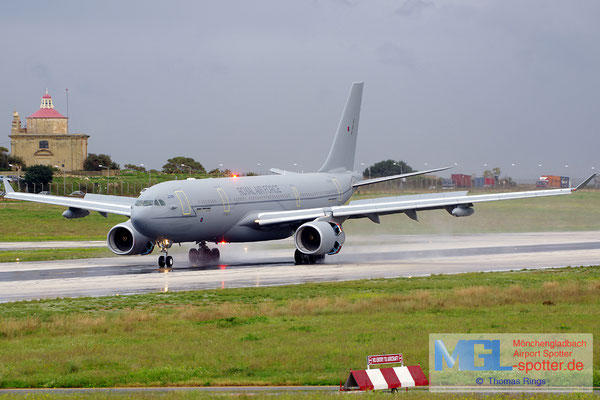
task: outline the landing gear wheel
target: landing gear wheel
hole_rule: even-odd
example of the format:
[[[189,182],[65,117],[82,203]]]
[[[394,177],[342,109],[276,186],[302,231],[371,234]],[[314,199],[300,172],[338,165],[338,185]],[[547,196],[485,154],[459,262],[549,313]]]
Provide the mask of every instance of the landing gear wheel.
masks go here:
[[[174,260],[173,262],[173,257],[171,256],[166,256],[166,266],[167,268],[171,268],[173,266]]]
[[[165,264],[165,256],[161,255],[162,256],[159,256],[158,260],[158,264],[160,268],[164,268]]]
[[[189,255],[188,253],[190,263],[193,264],[197,264],[198,262],[198,257],[199,253],[197,249],[193,248],[189,250]]]
[[[211,251],[211,258],[213,262],[218,262],[220,258],[220,253],[219,249],[215,248],[214,247]]]
[[[306,256],[302,253],[297,249],[296,248],[294,255],[295,264],[297,265],[301,265],[304,264],[304,256]]]
[[[297,265],[308,264],[314,264],[319,263],[324,260],[325,256],[326,255],[311,255],[305,254],[300,251],[296,248],[294,255],[295,264]]]

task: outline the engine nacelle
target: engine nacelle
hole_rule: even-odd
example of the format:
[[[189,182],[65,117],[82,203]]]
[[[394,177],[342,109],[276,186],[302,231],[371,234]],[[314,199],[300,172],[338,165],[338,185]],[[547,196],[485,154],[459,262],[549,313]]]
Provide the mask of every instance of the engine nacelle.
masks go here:
[[[341,225],[334,222],[319,221],[302,224],[296,231],[294,238],[297,249],[301,252],[308,255],[315,255],[336,254],[340,251],[345,239],[345,234],[342,229]]]
[[[455,207],[451,207],[447,208],[447,211],[452,215],[456,217],[465,217],[469,216],[473,214],[475,210],[469,206],[457,206]]]
[[[132,225],[131,221],[127,221],[127,222],[116,225],[108,232],[107,239],[109,249],[114,253],[118,255],[145,255],[151,253],[154,248],[154,242],[137,231]]]
[[[67,219],[73,219],[82,218],[88,216],[90,213],[90,211],[85,209],[77,208],[73,207],[69,207],[67,210],[62,213],[63,214],[61,215]]]

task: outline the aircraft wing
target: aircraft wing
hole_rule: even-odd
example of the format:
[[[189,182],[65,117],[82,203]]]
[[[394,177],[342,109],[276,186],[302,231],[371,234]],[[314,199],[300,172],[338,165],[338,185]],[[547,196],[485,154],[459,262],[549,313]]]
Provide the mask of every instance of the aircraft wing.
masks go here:
[[[376,183],[382,182],[399,179],[416,176],[423,175],[435,172],[446,170],[453,167],[442,167],[433,169],[402,174],[368,179],[355,182],[352,186],[356,188],[357,187],[368,185]]]
[[[514,192],[468,196],[466,192],[457,192],[439,193],[410,196],[401,196],[352,201],[347,205],[291,211],[269,212],[259,213],[254,222],[261,227],[277,224],[290,224],[306,222],[322,217],[338,218],[342,220],[349,218],[369,218],[378,224],[380,215],[399,213],[406,213],[411,219],[416,219],[416,212],[437,209],[445,209],[451,213],[457,207],[466,208],[470,207],[475,203],[504,200],[564,195],[569,194],[584,187],[595,175],[595,173],[581,184],[575,188]]]
[[[101,213],[109,213],[127,216],[131,216],[131,207],[135,203],[136,198],[118,196],[91,194],[86,194],[84,198],[67,197],[50,195],[44,195],[21,192],[15,192],[5,177],[3,181],[6,193],[4,198],[11,199],[28,201],[63,206],[73,208],[93,211],[97,211]]]

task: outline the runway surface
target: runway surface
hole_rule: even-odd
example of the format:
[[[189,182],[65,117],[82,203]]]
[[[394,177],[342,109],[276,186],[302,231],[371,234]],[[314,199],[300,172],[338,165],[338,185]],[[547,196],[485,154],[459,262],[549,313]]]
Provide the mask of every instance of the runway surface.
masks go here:
[[[600,265],[600,232],[545,232],[537,233],[461,235],[457,236],[436,236],[414,235],[355,237],[346,242],[340,254],[327,257],[324,264],[295,266],[293,262],[294,245],[291,240],[269,243],[220,245],[221,264],[201,267],[190,266],[187,257],[188,247],[174,247],[170,253],[175,257],[175,266],[171,272],[160,272],[156,264],[157,255],[59,261],[11,263],[0,263],[0,302],[45,298],[91,296],[239,287],[265,286],[360,279],[420,276],[432,274],[572,266]],[[28,242],[25,248],[36,248],[36,242]],[[49,246],[42,242],[39,246]]]

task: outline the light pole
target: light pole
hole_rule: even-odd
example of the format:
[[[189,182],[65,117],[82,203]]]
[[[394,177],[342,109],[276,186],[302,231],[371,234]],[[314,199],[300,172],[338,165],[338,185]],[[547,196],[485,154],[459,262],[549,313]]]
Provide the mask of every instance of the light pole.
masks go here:
[[[260,172],[262,164],[260,163],[256,163],[257,167],[258,172],[257,170],[258,175],[261,175],[261,172]]]
[[[65,168],[64,164],[62,164],[63,166],[63,196],[66,196],[66,181]],[[57,165],[54,166],[58,169],[60,167]]]
[[[151,176],[150,169],[148,169],[148,179],[149,179],[148,183],[148,187],[152,186],[151,185]],[[141,163],[140,166],[145,169],[143,163]]]
[[[110,181],[109,180],[110,174],[110,170],[109,166],[104,166],[101,164],[99,164],[99,167],[102,168],[106,168],[107,170],[107,196],[109,193],[109,185]]]
[[[187,167],[189,171],[189,175],[191,178],[191,168],[190,166],[186,166],[186,165],[182,163],[181,166],[183,168]]]

